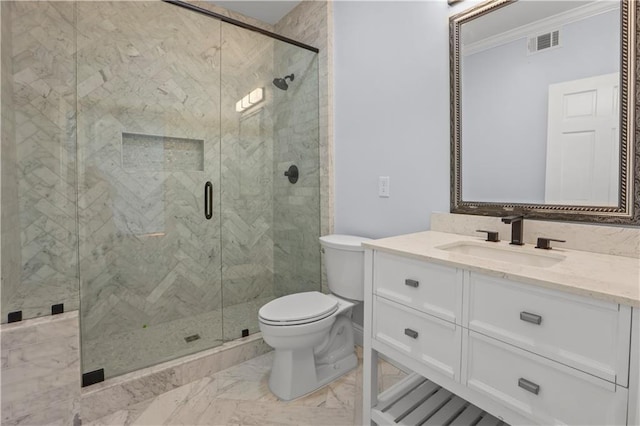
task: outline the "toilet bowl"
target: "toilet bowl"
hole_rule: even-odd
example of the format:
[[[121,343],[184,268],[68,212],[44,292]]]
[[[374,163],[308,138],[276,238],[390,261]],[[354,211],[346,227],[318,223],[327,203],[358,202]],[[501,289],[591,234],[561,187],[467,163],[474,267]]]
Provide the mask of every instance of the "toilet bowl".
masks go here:
[[[281,297],[266,304],[259,310],[259,325],[264,341],[274,349],[274,358],[268,384],[271,391],[282,400],[291,400],[311,392],[334,380],[357,366],[357,358],[355,354],[351,311],[356,302],[363,300],[364,282],[363,276],[364,264],[363,250],[360,244],[368,238],[340,235],[330,235],[319,238],[325,257],[328,287],[333,294],[323,294],[317,291],[298,293]]]

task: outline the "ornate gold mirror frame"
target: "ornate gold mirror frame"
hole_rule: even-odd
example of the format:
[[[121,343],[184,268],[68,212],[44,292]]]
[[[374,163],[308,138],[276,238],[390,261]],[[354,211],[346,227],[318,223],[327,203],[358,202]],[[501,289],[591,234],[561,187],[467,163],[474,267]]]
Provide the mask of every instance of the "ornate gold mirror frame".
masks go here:
[[[621,0],[621,22],[620,105],[620,171],[619,202],[618,206],[591,206],[517,203],[503,202],[480,202],[462,199],[461,152],[462,147],[461,132],[461,56],[461,25],[512,3],[518,0],[489,0],[450,18],[450,37],[451,151],[451,213],[497,216],[511,215],[515,213],[522,214],[529,218],[635,225],[640,225],[640,104],[640,85],[636,79],[640,74],[640,40],[638,34],[640,26],[640,1],[632,0]]]

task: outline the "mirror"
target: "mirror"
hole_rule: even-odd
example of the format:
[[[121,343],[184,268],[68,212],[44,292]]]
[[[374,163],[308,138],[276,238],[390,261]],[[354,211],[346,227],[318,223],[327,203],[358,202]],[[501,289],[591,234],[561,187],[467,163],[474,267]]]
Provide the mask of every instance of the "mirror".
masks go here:
[[[635,38],[638,2],[602,0],[598,1],[536,1],[492,0],[450,17],[452,124],[451,212],[456,213],[494,215],[521,213],[530,218],[633,224],[640,224],[640,149],[638,139],[638,117],[634,117],[635,96],[638,86],[635,77],[637,55]]]

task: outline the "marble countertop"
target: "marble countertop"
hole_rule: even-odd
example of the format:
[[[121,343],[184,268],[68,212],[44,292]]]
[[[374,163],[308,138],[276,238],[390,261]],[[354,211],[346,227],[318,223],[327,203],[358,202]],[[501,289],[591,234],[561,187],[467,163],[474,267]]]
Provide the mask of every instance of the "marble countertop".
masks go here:
[[[427,231],[364,242],[363,247],[446,265],[458,267],[477,272],[574,294],[636,307],[640,308],[640,259],[565,249],[558,247],[548,250],[535,249],[533,245],[511,246],[507,240],[496,243],[486,242],[481,238],[431,231]],[[436,247],[451,245],[460,242],[472,242],[479,245],[485,244],[490,247],[535,255],[565,257],[562,261],[550,266],[542,267],[530,266],[489,259],[440,249]]]

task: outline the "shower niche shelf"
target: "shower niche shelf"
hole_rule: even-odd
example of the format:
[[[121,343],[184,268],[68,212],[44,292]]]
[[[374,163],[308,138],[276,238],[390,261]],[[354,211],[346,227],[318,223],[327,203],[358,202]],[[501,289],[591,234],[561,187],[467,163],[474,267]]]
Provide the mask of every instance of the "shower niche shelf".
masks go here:
[[[204,171],[204,140],[175,137],[122,132],[122,164],[125,169],[133,171]]]
[[[508,426],[506,423],[416,373],[412,373],[404,379],[378,396],[378,404],[371,410],[371,420],[380,425],[445,425],[468,426],[474,425],[491,426]]]

